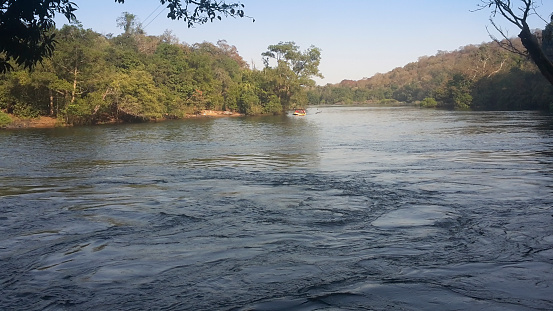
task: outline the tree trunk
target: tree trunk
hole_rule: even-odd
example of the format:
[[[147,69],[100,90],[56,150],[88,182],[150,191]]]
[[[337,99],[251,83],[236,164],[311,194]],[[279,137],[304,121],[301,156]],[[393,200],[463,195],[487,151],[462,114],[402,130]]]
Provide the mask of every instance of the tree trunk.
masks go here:
[[[537,40],[537,38],[531,32],[528,26],[525,24],[522,30],[519,35],[520,40],[521,39],[522,43],[527,50],[530,56],[544,77],[553,85],[553,63],[548,59]]]
[[[53,93],[51,89],[49,89],[49,104],[50,112],[50,116],[53,116],[54,114],[54,98]]]
[[[74,69],[74,76],[73,87],[71,101],[70,103],[73,104],[75,100],[76,94],[77,82],[78,70],[76,66]]]

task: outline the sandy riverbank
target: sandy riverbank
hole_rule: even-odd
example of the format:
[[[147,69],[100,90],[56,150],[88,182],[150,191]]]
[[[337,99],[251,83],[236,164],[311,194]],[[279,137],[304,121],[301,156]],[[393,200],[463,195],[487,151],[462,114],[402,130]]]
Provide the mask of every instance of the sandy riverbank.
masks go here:
[[[243,114],[227,111],[207,110],[202,110],[200,114],[186,116],[189,117],[230,117],[243,116]]]
[[[12,123],[3,128],[9,129],[30,128],[53,128],[59,126],[66,126],[55,118],[43,116],[37,118],[25,119],[20,118],[10,114],[10,118],[12,119]]]
[[[61,127],[70,126],[59,120],[58,119],[46,116],[42,116],[37,118],[27,119],[23,119],[10,114],[9,116],[14,121],[4,128],[9,129],[37,128],[48,128]],[[198,114],[191,114],[186,116],[185,118],[191,118],[214,117],[236,117],[243,116],[243,114],[233,112],[225,111],[207,110],[203,110]],[[164,121],[162,119],[156,121]]]

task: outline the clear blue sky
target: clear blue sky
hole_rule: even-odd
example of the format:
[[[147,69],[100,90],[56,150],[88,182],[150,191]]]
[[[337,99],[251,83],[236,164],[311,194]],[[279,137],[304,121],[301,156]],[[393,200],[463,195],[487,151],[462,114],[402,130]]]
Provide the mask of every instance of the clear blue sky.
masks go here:
[[[318,84],[337,83],[344,79],[358,80],[379,73],[383,73],[415,61],[421,56],[435,55],[438,50],[451,51],[466,45],[491,41],[485,27],[492,29],[489,19],[490,11],[474,12],[480,0],[319,0],[242,0],[247,15],[255,18],[255,22],[245,18],[237,19],[229,18],[189,29],[184,22],[166,19],[168,10],[161,7],[159,0],[126,0],[124,5],[110,0],[99,0],[89,1],[75,0],[80,9],[75,13],[84,28],[90,28],[97,32],[119,34],[122,30],[116,27],[116,19],[125,11],[135,14],[149,35],[159,35],[169,28],[183,43],[192,44],[205,41],[214,43],[222,39],[235,46],[246,62],[262,68],[261,55],[269,45],[285,41],[294,41],[303,51],[312,45],[322,49],[321,71],[325,79],[317,79]],[[553,0],[537,0],[541,7],[539,11],[547,21],[553,10]],[[502,18],[497,18],[498,23],[508,29],[511,36],[515,36],[519,33]],[[535,18],[530,23],[531,28],[543,28],[546,23]],[[58,16],[57,23],[58,28],[67,21]]]

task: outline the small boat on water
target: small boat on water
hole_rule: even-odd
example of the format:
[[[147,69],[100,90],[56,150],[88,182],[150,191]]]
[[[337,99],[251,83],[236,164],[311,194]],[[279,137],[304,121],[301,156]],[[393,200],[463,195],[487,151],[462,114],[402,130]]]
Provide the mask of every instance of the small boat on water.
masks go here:
[[[300,116],[304,116],[306,115],[306,111],[303,109],[298,109],[294,111],[293,115]]]

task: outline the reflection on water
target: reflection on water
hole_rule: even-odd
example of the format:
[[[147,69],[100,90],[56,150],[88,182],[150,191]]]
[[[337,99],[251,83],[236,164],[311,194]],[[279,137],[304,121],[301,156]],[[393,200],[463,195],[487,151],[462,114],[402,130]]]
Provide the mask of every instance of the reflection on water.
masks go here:
[[[401,310],[552,310],[551,287],[553,276],[552,117],[531,112],[455,112],[398,107],[390,108],[328,107],[302,117],[280,117],[200,119],[159,123],[0,132],[0,309],[13,310],[73,309],[256,310],[339,310],[344,309]]]

